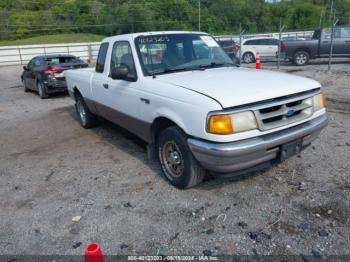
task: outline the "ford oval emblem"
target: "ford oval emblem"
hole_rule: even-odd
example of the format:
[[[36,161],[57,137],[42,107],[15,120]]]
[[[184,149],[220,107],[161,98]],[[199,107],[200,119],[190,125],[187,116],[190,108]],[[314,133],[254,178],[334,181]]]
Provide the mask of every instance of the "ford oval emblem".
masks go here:
[[[295,110],[291,109],[287,111],[287,116],[290,117],[294,115],[295,114]]]

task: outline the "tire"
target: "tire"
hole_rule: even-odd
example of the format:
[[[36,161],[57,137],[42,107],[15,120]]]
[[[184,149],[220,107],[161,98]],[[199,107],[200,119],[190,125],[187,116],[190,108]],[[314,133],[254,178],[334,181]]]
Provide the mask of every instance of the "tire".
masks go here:
[[[48,96],[46,89],[44,85],[41,81],[37,81],[37,89],[39,96],[41,99],[45,99],[49,97]]]
[[[183,131],[177,127],[173,126],[165,129],[159,136],[157,142],[157,147],[158,155],[162,170],[166,178],[171,184],[180,189],[185,189],[193,187],[197,185],[203,181],[205,174],[205,170],[193,156],[187,142],[187,138]]]
[[[293,59],[293,63],[297,66],[304,66],[308,64],[309,62],[309,60],[310,56],[308,52],[304,51],[298,51],[294,54]]]
[[[95,127],[98,123],[98,118],[92,113],[91,112],[87,106],[83,98],[80,94],[77,94],[75,97],[76,102],[75,106],[77,115],[78,115],[79,121],[82,127],[87,129],[90,128]]]
[[[22,83],[24,88],[24,92],[29,92],[30,91],[26,86],[25,82],[23,78],[21,78]]]
[[[249,52],[246,53],[245,52],[242,58],[243,62],[247,64],[249,64],[255,62],[255,57],[253,53]]]

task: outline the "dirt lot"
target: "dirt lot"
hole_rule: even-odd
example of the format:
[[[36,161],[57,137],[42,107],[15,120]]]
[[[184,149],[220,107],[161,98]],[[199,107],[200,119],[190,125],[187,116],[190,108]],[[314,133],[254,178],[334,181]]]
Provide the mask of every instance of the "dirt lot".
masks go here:
[[[127,132],[109,123],[103,123],[95,129],[87,130],[80,127],[74,112],[73,102],[67,95],[58,95],[43,101],[35,93],[24,93],[19,78],[21,67],[0,67],[0,254],[83,254],[86,246],[92,241],[99,242],[105,254],[214,254],[254,255],[259,254],[311,255],[317,257],[324,255],[350,255],[350,135],[350,63],[335,64],[333,73],[326,73],[326,63],[316,64],[301,68],[283,66],[283,70],[319,80],[324,86],[324,91],[329,97],[329,111],[330,124],[315,143],[301,154],[269,170],[248,175],[239,179],[211,179],[196,188],[185,191],[175,189],[162,178],[158,165],[147,160],[145,144]],[[73,216],[81,216],[80,222],[72,222]],[[262,66],[273,69],[275,65],[270,63]]]

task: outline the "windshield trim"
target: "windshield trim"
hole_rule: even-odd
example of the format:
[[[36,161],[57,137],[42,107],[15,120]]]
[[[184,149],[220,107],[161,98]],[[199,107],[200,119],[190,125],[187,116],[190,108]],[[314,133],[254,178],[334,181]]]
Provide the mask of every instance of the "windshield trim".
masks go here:
[[[163,73],[165,72],[155,73],[153,71],[153,74],[149,73],[145,67],[144,63],[142,62],[142,58],[140,49],[137,41],[138,41],[139,38],[150,36],[154,37],[167,35],[175,36],[184,35],[188,35],[205,36],[209,36],[213,38],[213,39],[218,45],[222,50],[222,51],[226,53],[222,48],[214,37],[209,34],[205,33],[177,33],[173,34],[169,33],[170,34],[165,33],[165,34],[140,35],[135,38],[134,41],[135,47],[140,65],[144,76],[154,76],[166,74],[182,72],[189,71],[199,71],[197,70],[203,71],[207,69],[212,69],[217,68],[219,67],[197,68],[190,68],[179,71],[169,72]],[[235,66],[234,62],[233,64],[232,62],[232,66]]]

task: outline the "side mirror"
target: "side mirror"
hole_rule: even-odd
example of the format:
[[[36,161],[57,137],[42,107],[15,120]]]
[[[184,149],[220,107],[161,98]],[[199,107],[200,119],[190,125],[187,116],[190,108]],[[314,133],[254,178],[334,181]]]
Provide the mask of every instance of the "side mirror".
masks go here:
[[[113,68],[110,75],[112,79],[117,80],[125,80],[127,79],[129,74],[129,68],[123,65],[118,67]]]
[[[29,69],[25,66],[23,66],[23,69],[26,71]]]

